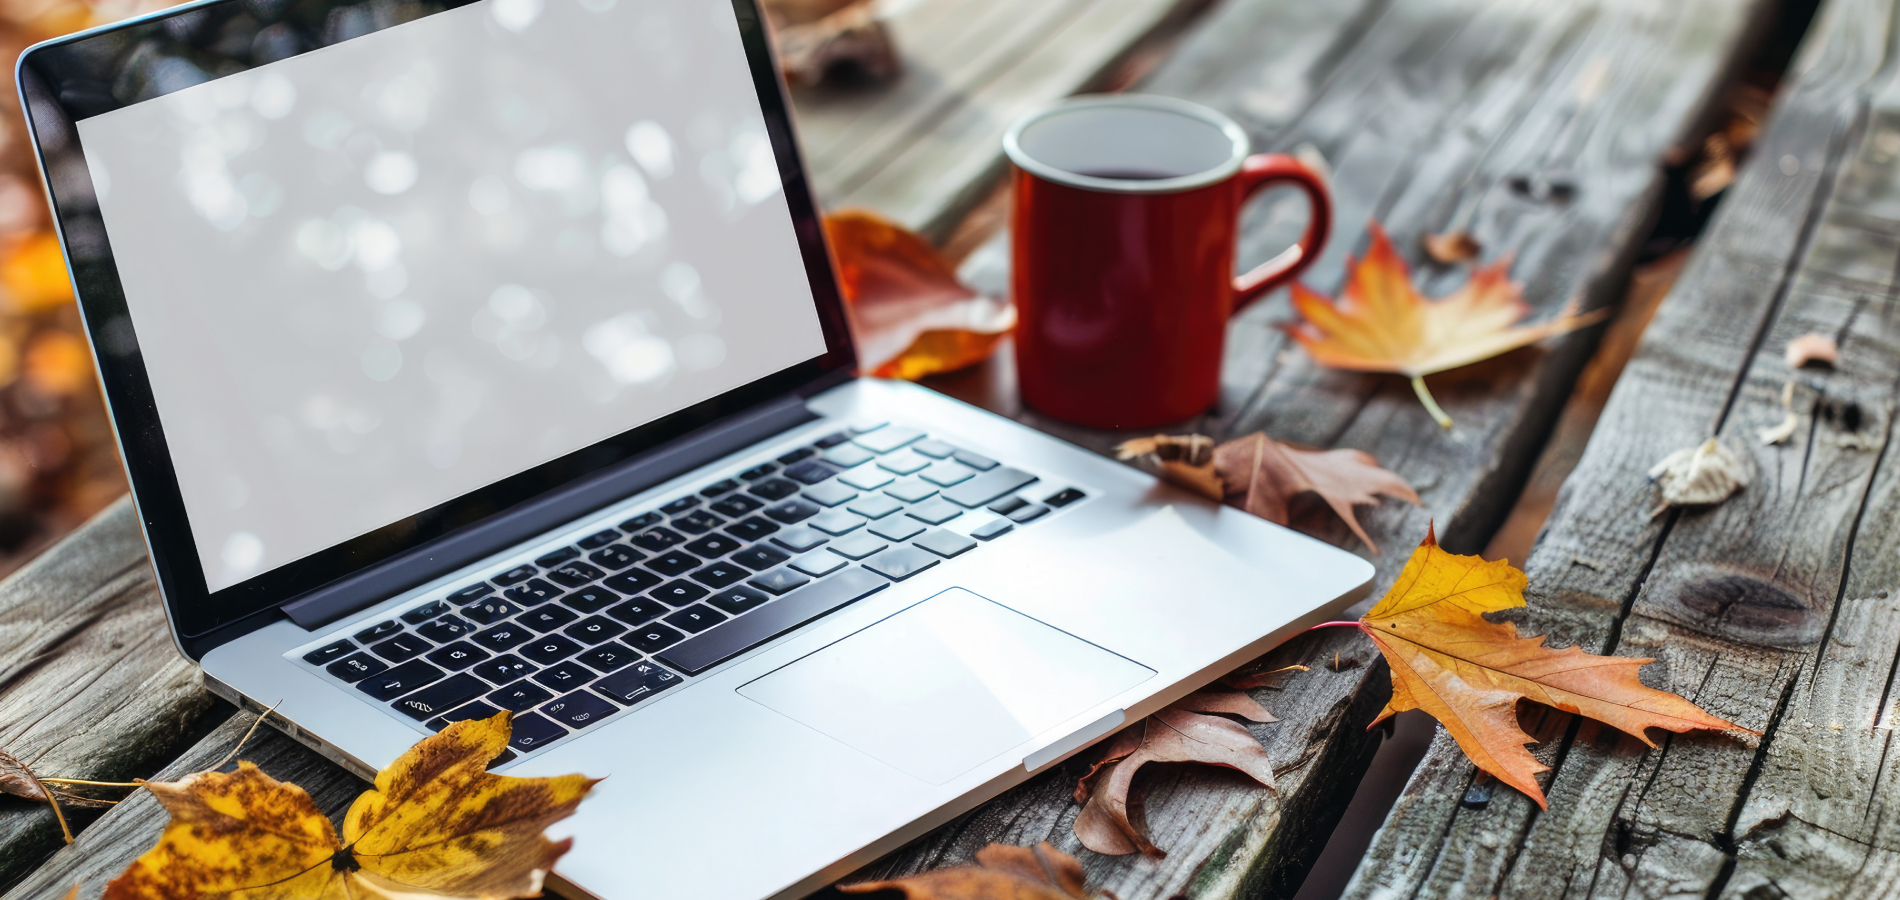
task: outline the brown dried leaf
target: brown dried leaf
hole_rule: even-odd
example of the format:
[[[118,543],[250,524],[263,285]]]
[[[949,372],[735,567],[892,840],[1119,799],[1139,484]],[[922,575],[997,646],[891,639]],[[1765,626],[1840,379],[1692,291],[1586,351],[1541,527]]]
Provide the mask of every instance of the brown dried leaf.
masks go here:
[[[1199,434],[1180,436],[1158,435],[1126,441],[1117,447],[1117,459],[1125,460],[1152,456],[1162,478],[1174,484],[1193,491],[1218,502],[1224,499],[1226,490],[1213,464],[1215,444],[1211,438]]]
[[[1403,478],[1379,467],[1376,459],[1364,451],[1352,449],[1314,450],[1277,443],[1259,432],[1221,445],[1216,451],[1214,465],[1225,487],[1227,502],[1282,526],[1289,523],[1288,503],[1294,496],[1309,490],[1319,495],[1375,554],[1380,550],[1357,521],[1353,506],[1376,503],[1381,495],[1418,505],[1421,499]]]
[[[788,82],[796,86],[813,86],[822,82],[832,73],[848,68],[873,79],[887,80],[896,76],[901,69],[901,61],[888,30],[877,14],[874,0],[858,0],[818,19],[777,28],[774,35],[781,67]]]
[[[1203,690],[1188,695],[1172,704],[1173,708],[1199,713],[1216,713],[1238,716],[1258,723],[1270,723],[1280,721],[1248,694],[1237,690]]]
[[[1309,667],[1302,665],[1292,665],[1270,670],[1231,673],[1219,679],[1221,684],[1239,690],[1250,690],[1263,687],[1278,687],[1281,677],[1287,673],[1297,671],[1308,671]]]
[[[0,751],[0,793],[11,795],[38,802],[48,802],[48,795],[46,789],[26,766],[16,758],[4,751]]]
[[[1427,234],[1422,238],[1422,245],[1429,256],[1438,263],[1447,264],[1468,261],[1477,257],[1482,251],[1482,245],[1467,231],[1461,229],[1447,232]]]
[[[1811,364],[1817,364],[1832,368],[1838,365],[1839,350],[1836,341],[1831,337],[1815,333],[1808,333],[1792,339],[1785,348],[1785,361],[1790,369],[1798,369]]]
[[[1270,789],[1274,787],[1272,766],[1263,748],[1245,728],[1227,719],[1194,711],[1226,712],[1251,718],[1263,715],[1271,722],[1272,716],[1243,694],[1204,692],[1192,695],[1116,735],[1102,758],[1078,783],[1076,798],[1085,805],[1072,827],[1078,839],[1088,849],[1111,856],[1140,852],[1154,859],[1166,856],[1136,823],[1132,812],[1139,807],[1139,797],[1130,798],[1136,771],[1148,762],[1197,762],[1240,770]]]
[[[906,878],[837,886],[847,893],[868,893],[887,890],[898,891],[911,900],[1088,900],[1082,867],[1076,859],[1056,849],[1045,841],[1031,847],[1021,847],[999,844],[990,844],[976,853],[977,865],[935,870]]]
[[[860,210],[845,210],[825,216],[824,224],[858,351],[860,369],[879,377],[914,379],[971,365],[988,357],[998,342],[1015,325],[1016,311],[1008,302],[974,292],[958,280],[954,267],[921,237],[876,214]]]
[[[1673,506],[1706,505],[1720,503],[1750,482],[1750,468],[1744,457],[1737,456],[1720,440],[1713,437],[1697,447],[1681,449],[1667,456],[1648,472],[1648,477],[1657,483],[1662,495],[1662,503],[1651,516]]]

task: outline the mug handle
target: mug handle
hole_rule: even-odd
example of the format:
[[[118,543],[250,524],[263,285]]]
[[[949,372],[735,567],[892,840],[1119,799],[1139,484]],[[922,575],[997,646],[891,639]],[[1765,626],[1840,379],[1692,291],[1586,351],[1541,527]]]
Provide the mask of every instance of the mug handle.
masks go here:
[[[1235,299],[1232,312],[1236,313],[1273,289],[1289,281],[1316,260],[1326,243],[1329,234],[1332,205],[1323,176],[1293,156],[1285,154],[1255,154],[1245,159],[1239,177],[1240,204],[1259,191],[1280,184],[1290,184],[1305,192],[1311,207],[1309,223],[1300,241],[1271,260],[1234,279]]]

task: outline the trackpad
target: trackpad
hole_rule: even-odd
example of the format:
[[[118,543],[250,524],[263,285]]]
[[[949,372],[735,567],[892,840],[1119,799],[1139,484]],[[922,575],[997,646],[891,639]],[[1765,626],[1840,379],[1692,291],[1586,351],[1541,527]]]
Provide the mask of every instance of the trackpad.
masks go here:
[[[943,783],[1155,675],[1148,668],[958,587],[953,588],[740,687],[738,693],[933,785]]]

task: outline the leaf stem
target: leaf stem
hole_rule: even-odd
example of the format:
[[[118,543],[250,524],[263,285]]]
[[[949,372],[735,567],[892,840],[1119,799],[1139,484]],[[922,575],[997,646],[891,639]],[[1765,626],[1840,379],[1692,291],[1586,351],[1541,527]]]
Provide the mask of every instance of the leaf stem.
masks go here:
[[[1437,403],[1430,392],[1422,376],[1412,376],[1411,381],[1413,389],[1433,419],[1446,430],[1452,429],[1453,422]]]
[[[1342,627],[1361,628],[1359,621],[1352,621],[1340,620],[1320,623],[1309,627],[1307,631],[1330,627]]]
[[[52,784],[67,784],[86,785],[106,787],[117,787],[136,788],[144,786],[142,782],[109,782],[47,777],[38,779],[42,782]]]

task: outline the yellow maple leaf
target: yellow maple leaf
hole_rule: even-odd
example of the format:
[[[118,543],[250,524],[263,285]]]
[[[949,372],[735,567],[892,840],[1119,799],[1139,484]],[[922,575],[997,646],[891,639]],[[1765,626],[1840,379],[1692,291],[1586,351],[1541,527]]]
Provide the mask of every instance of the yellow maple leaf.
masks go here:
[[[1523,606],[1524,574],[1504,560],[1491,561],[1445,552],[1430,530],[1383,599],[1356,624],[1379,648],[1392,669],[1393,695],[1373,724],[1401,710],[1420,709],[1438,719],[1476,765],[1548,807],[1534,775],[1546,770],[1524,747],[1533,740],[1519,725],[1514,707],[1523,698],[1607,723],[1655,748],[1646,729],[1661,728],[1675,732],[1703,729],[1753,733],[1710,714],[1681,696],[1642,685],[1637,671],[1652,659],[1591,655],[1574,646],[1561,649],[1544,647],[1544,637],[1520,638],[1514,624],[1489,622],[1482,614]]]
[[[417,744],[377,776],[374,787],[357,798],[345,816],[341,836],[302,788],[275,780],[247,761],[234,772],[200,772],[175,782],[146,784],[172,817],[156,845],[107,886],[105,900],[204,898],[357,900],[362,897],[424,895],[502,900],[539,895],[545,875],[570,846],[572,838],[557,842],[543,836],[546,826],[571,814],[597,780],[575,775],[552,778],[521,778],[490,774],[485,766],[507,748],[512,716],[505,711],[489,719],[458,722]]]
[[[1428,300],[1413,287],[1409,271],[1379,224],[1370,223],[1371,246],[1364,261],[1347,264],[1351,274],[1336,304],[1297,283],[1291,287],[1292,304],[1303,320],[1286,328],[1318,363],[1332,368],[1406,375],[1433,418],[1447,429],[1453,425],[1426,388],[1423,376],[1459,368],[1601,320],[1607,309],[1578,316],[1574,300],[1553,321],[1530,325],[1517,324],[1531,311],[1522,298],[1520,286],[1510,281],[1504,261],[1475,269],[1464,286],[1443,298]]]

